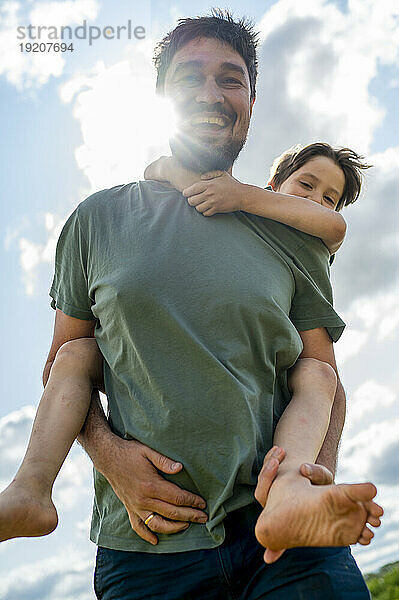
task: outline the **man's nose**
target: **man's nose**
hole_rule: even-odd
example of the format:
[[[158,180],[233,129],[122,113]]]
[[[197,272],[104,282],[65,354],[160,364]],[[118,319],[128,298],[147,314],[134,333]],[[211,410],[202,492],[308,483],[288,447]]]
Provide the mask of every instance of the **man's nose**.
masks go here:
[[[203,84],[196,97],[196,102],[204,102],[209,104],[224,103],[224,97],[216,81],[212,79],[207,79]]]

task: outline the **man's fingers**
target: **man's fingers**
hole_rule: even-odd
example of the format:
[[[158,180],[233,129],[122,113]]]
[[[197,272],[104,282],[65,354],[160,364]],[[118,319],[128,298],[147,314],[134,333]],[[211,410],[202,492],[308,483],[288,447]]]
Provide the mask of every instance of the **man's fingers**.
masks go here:
[[[326,467],[322,465],[305,463],[300,466],[300,471],[302,475],[310,480],[312,484],[317,485],[326,485],[333,484],[334,480],[333,475]]]
[[[187,522],[204,523],[207,521],[208,517],[205,512],[188,507],[183,507],[172,505],[157,499],[151,499],[151,510],[156,513],[171,520],[176,521]]]
[[[142,446],[145,450],[145,455],[152,463],[157,469],[165,473],[171,474],[179,472],[182,468],[182,464],[171,459],[167,457],[148,447]]]
[[[263,461],[263,467],[267,464],[270,459],[276,459],[281,463],[285,456],[285,452],[284,449],[278,446],[273,446],[266,454]]]
[[[277,474],[280,462],[284,459],[285,453],[283,449],[275,446],[269,450],[264,459],[263,466],[259,474],[254,496],[257,501],[264,507],[266,503],[268,495],[271,485]]]
[[[279,464],[278,459],[272,458],[264,465],[258,477],[258,482],[255,490],[254,497],[261,505],[263,507],[265,506],[270,488],[272,483],[276,476],[278,471]]]
[[[144,540],[154,545],[158,544],[158,539],[156,535],[151,532],[144,523],[145,522],[141,519],[136,514],[132,514],[128,512],[129,520],[133,530]]]
[[[171,534],[187,529],[190,523],[178,521],[171,521],[164,519],[160,514],[155,514],[151,519],[146,525],[147,528],[156,533]],[[145,519],[150,515],[143,512],[142,519],[145,523]]]
[[[190,507],[200,509],[206,509],[206,501],[200,496],[188,491],[182,489],[176,485],[164,479],[160,477],[150,494],[151,500],[151,507],[147,508],[153,508],[154,501],[157,502],[159,501],[165,505],[173,505],[173,507]]]

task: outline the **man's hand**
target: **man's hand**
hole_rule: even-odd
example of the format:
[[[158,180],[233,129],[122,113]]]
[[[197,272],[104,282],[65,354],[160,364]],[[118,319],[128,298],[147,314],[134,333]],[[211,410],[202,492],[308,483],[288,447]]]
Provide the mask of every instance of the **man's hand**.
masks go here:
[[[278,472],[279,464],[284,460],[285,452],[283,448],[275,446],[265,455],[262,469],[259,474],[257,486],[255,490],[255,498],[261,505],[264,508],[266,504],[269,491],[274,480]],[[316,464],[301,464],[300,471],[303,476],[309,479],[313,485],[328,485],[333,484],[334,480],[333,475],[325,466]],[[266,563],[270,564],[278,560],[285,550],[275,551],[266,548],[264,555],[264,559]]]
[[[262,507],[265,507],[270,488],[278,472],[279,464],[284,460],[285,452],[283,448],[275,446],[265,455],[262,469],[259,474],[257,486],[255,490],[255,499],[260,503]],[[300,468],[301,473],[304,477],[308,478],[313,485],[329,485],[334,483],[333,475],[325,466],[317,464],[302,464]]]
[[[163,478],[158,471],[170,474],[174,474],[182,470],[182,463],[177,463],[136,440],[124,440],[115,436],[112,446],[112,457],[101,471],[111,485],[114,491],[126,508],[132,528],[144,540],[156,546],[158,539],[154,532],[159,533],[171,534],[185,529],[189,526],[189,522],[205,523],[207,519],[206,513],[199,509],[206,508],[206,503],[200,496],[184,490]],[[152,513],[156,514],[145,526],[144,522]]]
[[[228,173],[223,171],[212,171],[201,175],[201,181],[193,184],[182,191],[183,195],[187,197],[188,203],[205,216],[211,216],[217,213],[224,213],[236,211],[243,209],[243,199],[245,195],[245,184],[241,183]]]

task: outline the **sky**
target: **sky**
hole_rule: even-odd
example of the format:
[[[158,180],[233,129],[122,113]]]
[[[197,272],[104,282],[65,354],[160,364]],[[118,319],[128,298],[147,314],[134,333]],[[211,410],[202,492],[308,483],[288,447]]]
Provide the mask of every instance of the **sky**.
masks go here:
[[[1,347],[0,464],[0,489],[9,483],[21,460],[42,390],[41,376],[52,338],[54,315],[48,294],[52,278],[56,241],[67,216],[91,192],[143,178],[145,165],[168,150],[166,109],[154,98],[155,75],[151,60],[154,44],[176,25],[177,18],[208,13],[211,5],[201,0],[123,2],[94,0],[8,1],[0,1],[0,182],[1,188],[0,265],[3,289],[0,314],[3,343]],[[332,267],[335,307],[348,326],[335,348],[341,379],[346,390],[348,408],[339,461],[337,482],[372,481],[379,487],[377,499],[385,509],[384,521],[370,546],[351,549],[364,573],[399,558],[399,371],[396,364],[399,353],[398,251],[399,247],[399,8],[397,0],[304,0],[246,1],[246,12],[260,32],[258,89],[248,141],[233,171],[237,179],[264,187],[273,159],[289,146],[319,141],[349,147],[366,156],[373,167],[367,173],[361,198],[342,212],[348,223],[347,238]],[[61,521],[56,531],[46,538],[10,541],[0,545],[1,599],[92,600],[92,581],[95,547],[87,540],[92,500],[91,465],[83,451],[75,445],[56,483],[54,497]],[[126,24],[130,18],[133,27],[145,27],[144,40],[121,34],[120,39],[73,40],[74,52],[22,53],[16,27],[32,25],[112,27]],[[220,6],[242,16],[242,2],[235,0]]]

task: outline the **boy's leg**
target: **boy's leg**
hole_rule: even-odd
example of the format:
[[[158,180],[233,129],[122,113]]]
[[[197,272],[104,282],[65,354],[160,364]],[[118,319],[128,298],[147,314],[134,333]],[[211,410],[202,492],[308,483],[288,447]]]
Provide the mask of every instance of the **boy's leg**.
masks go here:
[[[288,385],[292,395],[290,402],[280,419],[275,430],[273,443],[285,449],[285,458],[279,469],[279,474],[292,473],[299,474],[299,468],[302,463],[314,463],[322,446],[329,425],[331,410],[334,400],[337,382],[337,378],[334,370],[329,364],[310,358],[298,359],[288,375]]]
[[[279,469],[279,473],[271,487],[265,507],[258,520],[255,531],[258,541],[268,549],[264,559],[271,562],[279,556],[269,552],[299,546],[342,546],[357,542],[360,536],[369,543],[374,534],[365,526],[366,520],[377,527],[383,510],[371,500],[377,492],[371,483],[347,485],[313,486],[299,473],[299,467],[303,462],[315,462],[328,427],[331,408],[334,399],[336,384],[336,374],[329,365],[314,359],[300,359],[290,373],[289,383],[292,394],[291,401],[281,418],[275,431],[274,444],[285,448],[286,456]]]
[[[90,403],[92,388],[102,383],[102,356],[94,338],[82,338],[67,342],[58,351],[37,411],[25,457],[13,481],[0,495],[0,542],[8,538],[47,535],[57,526],[57,514],[51,499],[52,486],[74,440],[83,426]]]

